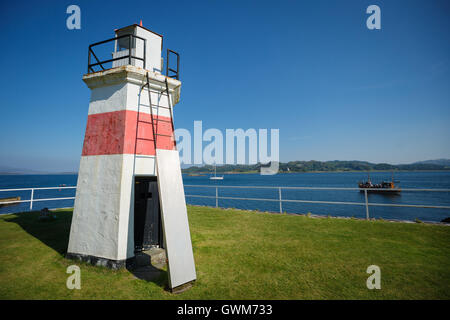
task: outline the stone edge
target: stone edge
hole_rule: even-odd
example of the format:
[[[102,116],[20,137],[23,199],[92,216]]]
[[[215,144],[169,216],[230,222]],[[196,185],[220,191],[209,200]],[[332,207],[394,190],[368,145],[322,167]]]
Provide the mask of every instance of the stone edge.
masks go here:
[[[94,256],[75,253],[67,253],[65,257],[67,259],[80,261],[85,262],[91,264],[95,266],[101,266],[116,270],[124,268],[133,267],[135,261],[135,257],[130,258],[121,260],[115,260],[99,257]]]

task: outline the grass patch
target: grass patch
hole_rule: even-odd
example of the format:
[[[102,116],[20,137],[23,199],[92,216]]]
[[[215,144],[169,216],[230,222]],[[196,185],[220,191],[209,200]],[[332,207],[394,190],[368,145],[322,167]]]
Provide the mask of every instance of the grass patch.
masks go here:
[[[236,210],[226,210],[188,206],[189,219],[198,279],[193,288],[176,296],[163,289],[167,283],[166,275],[152,282],[137,279],[126,269],[114,271],[64,259],[67,248],[72,210],[59,210],[55,221],[38,221],[39,212],[15,214],[0,216],[0,299],[450,299],[450,228],[445,226],[342,219],[317,219],[304,216],[282,215]],[[67,280],[66,267],[75,263],[81,267],[81,290],[68,290],[65,285]],[[366,289],[367,267],[374,264],[381,268],[381,290],[370,290]]]

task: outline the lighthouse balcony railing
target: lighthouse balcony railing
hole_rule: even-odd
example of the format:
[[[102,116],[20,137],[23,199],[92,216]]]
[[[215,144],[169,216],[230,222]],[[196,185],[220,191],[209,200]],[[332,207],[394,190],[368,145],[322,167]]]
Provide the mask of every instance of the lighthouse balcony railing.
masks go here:
[[[167,49],[166,60],[167,60],[166,69],[166,76],[172,78],[179,80],[180,64],[180,57],[179,53],[169,49]],[[176,64],[175,69],[174,69],[170,67],[171,63],[170,62],[170,58],[171,56],[175,56],[176,58]]]
[[[105,70],[122,65],[133,65],[142,66],[145,70],[146,64],[146,39],[130,34],[116,37],[102,41],[89,45],[88,52],[88,73],[92,73]],[[100,59],[94,51],[94,47],[99,53],[100,50],[103,54],[101,56],[105,56],[105,50],[111,54],[112,51],[112,58],[103,60]],[[114,43],[114,50],[109,50],[103,45],[113,43]],[[139,40],[143,42],[142,50],[138,50],[142,45],[137,46]],[[138,56],[136,51],[142,51],[142,56]],[[95,70],[95,67],[100,67],[101,70]],[[99,49],[100,45],[102,50]],[[111,63],[110,67],[107,66]]]
[[[147,66],[146,55],[147,40],[141,37],[130,34],[120,36],[102,41],[89,45],[88,52],[88,62],[87,73],[92,73],[109,69],[125,65],[133,65],[146,69]],[[167,49],[166,54],[166,76],[172,78],[179,80],[180,78],[180,54],[174,50]],[[112,58],[102,60],[98,57],[103,57],[109,54],[112,55]],[[103,46],[106,44],[110,44],[114,43],[114,48]]]

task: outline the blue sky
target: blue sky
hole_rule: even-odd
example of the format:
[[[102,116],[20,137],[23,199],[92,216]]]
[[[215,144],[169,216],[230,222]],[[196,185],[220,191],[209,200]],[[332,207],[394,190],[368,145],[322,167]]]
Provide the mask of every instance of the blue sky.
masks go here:
[[[114,36],[113,30],[142,20],[145,27],[164,35],[164,46],[181,52],[181,79],[183,83],[181,101],[175,108],[175,128],[193,129],[194,120],[202,120],[204,129],[211,128],[280,128],[280,160],[364,160],[374,162],[404,163],[437,158],[450,158],[450,38],[449,1],[245,1],[130,1],[9,1],[0,3],[0,22],[2,30],[0,117],[0,165],[49,171],[78,170],[89,103],[89,90],[81,79],[86,70],[88,45]],[[67,30],[66,25],[66,7],[75,3],[81,7],[81,30]],[[373,3],[381,7],[381,30],[367,30],[365,9]]]

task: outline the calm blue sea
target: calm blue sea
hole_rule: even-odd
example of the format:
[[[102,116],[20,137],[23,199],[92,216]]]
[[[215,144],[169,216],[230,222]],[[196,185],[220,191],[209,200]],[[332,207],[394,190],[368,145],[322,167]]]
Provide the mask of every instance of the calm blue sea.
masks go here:
[[[367,173],[361,172],[349,172],[347,173],[302,173],[280,174],[272,176],[263,176],[256,174],[237,174],[225,175],[224,180],[220,181],[209,180],[208,176],[183,176],[185,185],[271,186],[329,187],[357,187],[358,181],[367,179]],[[0,189],[40,187],[54,187],[63,184],[70,186],[75,186],[77,181],[77,175],[0,175]],[[437,209],[385,207],[376,207],[370,206],[370,217],[389,219],[410,220],[419,219],[423,221],[439,221],[450,216],[450,210]],[[414,204],[450,206],[450,192],[403,192],[399,195],[369,194],[369,202],[395,204]],[[400,181],[400,188],[450,189],[450,172],[397,172],[394,178]],[[308,213],[323,215],[355,217],[365,218],[365,206],[310,204],[304,204],[284,202],[283,211],[294,213]],[[364,195],[358,191],[289,190],[283,190],[282,195],[283,199],[292,199],[324,201],[364,202]],[[219,200],[219,206],[236,208],[279,212],[279,202],[261,201]],[[219,196],[232,197],[261,198],[278,199],[278,190],[256,189],[227,189],[219,189]],[[215,199],[189,198],[189,194],[215,196],[215,188],[207,188],[185,187],[186,199],[189,204],[193,204],[215,206]],[[38,199],[74,196],[75,190],[36,190],[33,198]],[[38,210],[44,207],[52,208],[73,206],[73,200],[51,201],[34,202],[33,209]],[[29,203],[5,207],[0,207],[0,214],[29,210]],[[371,174],[371,180],[375,183],[391,179],[391,172],[375,172]],[[20,196],[23,200],[30,199],[30,191],[20,192],[0,192],[0,198],[16,196]]]

